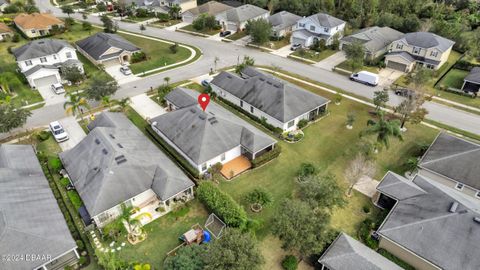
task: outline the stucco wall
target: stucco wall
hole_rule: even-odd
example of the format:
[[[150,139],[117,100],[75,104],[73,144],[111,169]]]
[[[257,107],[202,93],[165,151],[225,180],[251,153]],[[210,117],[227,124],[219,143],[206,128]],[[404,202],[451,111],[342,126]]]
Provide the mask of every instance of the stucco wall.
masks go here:
[[[402,260],[406,262],[418,270],[437,270],[441,269],[426,261],[416,255],[400,246],[399,246],[388,239],[381,236],[379,247],[384,249],[391,253]]]

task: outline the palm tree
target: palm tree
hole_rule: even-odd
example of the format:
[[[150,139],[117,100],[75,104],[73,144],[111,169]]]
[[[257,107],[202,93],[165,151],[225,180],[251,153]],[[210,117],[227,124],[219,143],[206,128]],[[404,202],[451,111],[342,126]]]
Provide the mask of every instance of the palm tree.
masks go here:
[[[90,107],[87,101],[87,99],[77,92],[74,93],[70,92],[66,94],[67,100],[64,104],[64,108],[66,111],[67,115],[70,114],[74,116],[80,114],[82,122],[83,120],[83,108],[87,108],[88,109]]]
[[[124,99],[116,100],[115,99],[115,104],[119,106],[120,106],[121,109],[123,113],[124,112],[126,111],[130,101],[129,98],[122,98]]]
[[[169,85],[170,77],[166,77],[162,80],[164,80],[167,86]]]
[[[151,219],[152,217],[150,213],[142,213],[134,218],[132,216],[134,213],[140,211],[140,208],[132,206],[128,207],[122,204],[122,212],[119,219],[124,226],[127,232],[127,238],[133,242],[141,241],[145,239],[146,233],[140,220],[144,217],[150,218]]]
[[[368,128],[361,133],[361,135],[366,134],[377,134],[377,142],[384,145],[388,149],[390,145],[389,138],[392,137],[398,138],[402,142],[403,138],[401,134],[400,125],[400,120],[385,120],[384,114],[381,110],[378,115],[379,115],[379,119],[376,121],[372,119],[368,120],[367,124]]]
[[[102,102],[101,102],[103,106],[108,106],[109,109],[111,109],[111,106],[113,102],[113,100],[111,100],[110,96],[105,96],[103,97],[102,98]]]
[[[181,7],[179,5],[175,4],[175,5],[170,6],[169,12],[170,16],[176,19],[178,19],[179,15],[181,11]]]

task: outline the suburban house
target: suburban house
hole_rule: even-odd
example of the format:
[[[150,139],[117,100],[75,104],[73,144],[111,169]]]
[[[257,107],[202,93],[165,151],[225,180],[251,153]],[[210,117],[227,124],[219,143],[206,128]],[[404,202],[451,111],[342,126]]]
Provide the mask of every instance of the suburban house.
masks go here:
[[[67,266],[75,265],[78,261],[79,257],[76,244],[70,233],[64,218],[41,167],[32,145],[10,145],[2,144],[0,148],[0,253],[3,257],[0,261],[0,269],[18,270],[33,269],[49,270],[54,269],[62,269]]]
[[[385,62],[387,67],[404,72],[408,72],[412,71],[415,65],[432,69],[437,70],[447,61],[453,46],[455,42],[432,33],[428,32],[415,32],[406,34],[401,38],[391,43],[388,54],[385,57]]]
[[[202,14],[206,14],[212,16],[214,16],[233,8],[225,4],[215,1],[210,1],[206,3],[188,10],[182,13],[182,21],[186,23],[192,23],[196,18]]]
[[[13,31],[5,24],[4,23],[0,23],[0,41],[2,41],[11,37],[14,35]]]
[[[272,26],[273,37],[284,37],[291,33],[293,28],[296,24],[302,17],[292,13],[286,11],[282,11],[268,17],[269,21]]]
[[[235,31],[243,31],[245,28],[247,22],[251,20],[268,19],[269,11],[256,6],[251,4],[247,4],[235,8],[229,9],[217,15],[216,18],[224,30]]]
[[[322,255],[318,261],[321,265],[320,270],[353,270],[351,269],[360,270],[403,270],[403,269],[368,247],[346,234],[341,232],[334,241]]]
[[[197,5],[197,0],[157,0],[160,2],[160,6],[168,8],[172,6],[177,5],[181,8],[181,11],[185,11],[196,7]]]
[[[113,34],[100,32],[76,42],[77,49],[87,58],[93,63],[97,65],[102,65],[106,67],[110,66],[127,64],[130,60],[132,55],[137,52],[140,52],[140,49],[122,37],[116,34]]]
[[[65,41],[56,39],[40,39],[38,40],[34,40],[18,48],[13,50],[13,55],[15,56],[19,70],[23,73],[31,87],[36,88],[48,86],[55,83],[61,83],[62,80],[60,75],[62,66],[77,66],[83,73],[83,66],[77,57],[75,48]]]
[[[180,88],[176,88],[165,97],[168,107],[172,111],[152,119],[152,128],[158,135],[181,155],[195,168],[201,173],[205,173],[209,167],[217,163],[223,163],[222,173],[226,178],[230,178],[250,168],[252,160],[271,150],[275,147],[276,141],[225,109],[211,102],[204,112],[197,103],[198,93],[192,90]]]
[[[89,133],[84,139],[73,148],[60,154],[60,158],[72,182],[79,194],[90,216],[98,227],[103,227],[121,214],[123,204],[127,207],[132,206],[140,208],[137,214],[144,213],[149,213],[151,218],[145,217],[140,221],[144,224],[166,214],[176,207],[192,199],[194,183],[129,120],[124,114],[104,112],[88,125]]]
[[[65,27],[64,22],[49,13],[33,13],[31,14],[21,13],[14,18],[14,23],[19,30],[28,38],[35,38],[50,35],[50,30],[55,27],[61,28]]]
[[[373,60],[383,56],[387,51],[390,47],[391,43],[403,37],[404,34],[396,30],[389,27],[382,27],[375,26],[363,29],[351,35],[345,37],[340,40],[340,49],[343,50],[349,45],[353,43],[357,42],[362,44],[365,50],[365,59],[369,60]]]
[[[474,67],[470,72],[464,79],[464,82],[462,86],[462,90],[466,92],[472,92],[476,94],[478,94],[478,93],[480,89],[480,67]]]
[[[305,47],[309,47],[313,45],[315,41],[324,40],[326,45],[330,45],[334,39],[334,37],[341,39],[343,36],[344,29],[346,25],[345,21],[324,13],[318,13],[307,17],[305,17],[299,20],[293,28],[293,32],[291,38],[291,44],[299,44]]]
[[[376,232],[379,239],[379,246],[419,270],[428,270],[439,269],[446,270],[469,269],[480,269],[480,258],[477,253],[480,248],[480,227],[480,210],[478,201],[462,193],[445,186],[427,177],[416,175],[412,181],[392,172],[388,172],[377,187],[378,194],[376,204],[391,211]]]
[[[311,121],[316,119],[327,111],[327,106],[330,101],[327,99],[279,79],[273,76],[259,71],[251,67],[246,67],[240,75],[230,72],[222,72],[211,81],[212,90],[221,98],[226,100],[242,108],[246,112],[255,116],[260,119],[265,118],[266,122],[285,131],[291,131],[296,129],[299,121],[304,120]]]
[[[474,198],[480,199],[480,168],[479,164],[480,158],[480,145],[476,143],[450,135],[446,133],[440,133],[419,162],[418,167],[419,174],[429,178]]]

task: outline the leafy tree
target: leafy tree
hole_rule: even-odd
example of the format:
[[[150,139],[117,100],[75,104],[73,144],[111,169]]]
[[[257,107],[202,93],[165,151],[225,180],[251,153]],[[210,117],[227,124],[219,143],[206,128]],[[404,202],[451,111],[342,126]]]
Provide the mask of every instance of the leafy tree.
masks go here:
[[[374,175],[376,168],[374,163],[361,154],[357,154],[353,160],[349,164],[345,171],[345,177],[349,184],[349,187],[346,195],[350,196],[354,186],[360,179],[361,177],[366,176],[372,177]]]
[[[125,112],[126,111],[128,106],[130,102],[130,100],[127,96],[127,98],[125,98],[118,100],[114,100],[114,103],[120,107],[122,112]]]
[[[173,19],[178,19],[180,15],[181,11],[181,7],[179,5],[175,4],[172,6],[170,6],[169,11],[170,18],[171,17],[175,18]]]
[[[311,175],[307,178],[308,180],[301,183],[300,186],[299,192],[301,200],[305,201],[307,203],[314,209],[325,209],[332,210],[336,207],[343,207],[346,203],[343,196],[342,188],[338,185],[337,180],[334,175],[330,174],[321,176],[315,175]]]
[[[61,7],[61,9],[63,13],[68,15],[69,18],[71,13],[72,15],[75,12],[72,6],[70,5],[65,5]]]
[[[220,27],[214,16],[204,13],[200,15],[192,22],[192,24],[193,28],[199,31],[204,30],[209,30],[216,29]]]
[[[402,141],[403,139],[400,128],[400,121],[396,120],[386,120],[383,112],[378,112],[379,119],[376,121],[372,119],[368,120],[367,125],[367,129],[362,132],[361,135],[366,134],[377,134],[377,142],[384,146],[388,149],[390,145],[390,137],[396,138]]]
[[[102,97],[101,105],[102,104],[103,106],[107,106],[110,109],[113,103],[113,100],[111,100],[110,96],[106,96]]]
[[[159,13],[157,14],[157,18],[158,18],[160,22],[168,22],[170,19],[170,15],[167,13]]]
[[[1,94],[2,89],[4,93],[9,94],[15,89],[21,87],[22,83],[15,73],[14,75],[14,73],[7,71],[1,71],[0,74],[0,92]]]
[[[28,117],[31,116],[31,112],[28,110],[20,108],[16,108],[12,103],[7,102],[0,104],[0,133],[6,133],[16,128],[22,127],[26,122]]]
[[[230,270],[243,270],[247,269],[252,270],[260,269],[262,264],[264,263],[264,259],[261,253],[258,249],[256,241],[250,233],[243,233],[237,229],[226,228],[221,238],[215,241],[211,244],[207,246],[207,251],[205,255],[205,270],[229,269]]]
[[[292,255],[287,255],[282,261],[282,265],[283,269],[288,270],[296,270],[298,266],[298,261],[296,257]]]
[[[284,249],[291,251],[297,251],[301,254],[301,258],[319,253],[324,249],[325,245],[331,241],[334,236],[329,228],[330,216],[324,211],[318,211],[313,213],[309,204],[305,202],[296,200],[286,199],[281,204],[274,217],[271,228],[273,234],[282,240]]]
[[[89,99],[98,101],[102,100],[102,98],[106,96],[110,96],[114,95],[118,88],[119,87],[116,81],[108,81],[104,79],[98,78],[93,78],[93,80],[90,84],[88,88],[84,90],[85,96]]]
[[[416,15],[412,14],[410,14],[406,16],[403,22],[403,26],[401,30],[404,32],[408,33],[409,32],[416,32],[420,27],[421,22]]]
[[[172,44],[169,48],[169,49],[172,54],[176,54],[178,51],[178,43],[176,43]]]
[[[409,84],[413,84],[414,87],[416,91],[425,91],[425,84],[432,79],[433,75],[433,71],[429,69],[425,68],[418,68],[407,77],[407,81]]]
[[[82,28],[84,31],[88,31],[90,33],[92,29],[93,28],[91,23],[86,21],[82,23]]]
[[[69,81],[73,84],[77,84],[81,82],[83,80],[84,76],[80,69],[80,68],[75,65],[65,65],[61,67],[62,73],[62,74],[65,79]]]
[[[103,15],[101,18],[102,24],[103,22],[104,30],[105,32],[110,33],[115,33],[117,30],[117,26],[107,15]]]
[[[157,90],[157,98],[161,104],[164,104],[165,102],[164,97],[173,89],[167,84],[162,84]]]
[[[374,93],[373,102],[376,107],[375,110],[379,112],[380,108],[385,107],[387,102],[389,101],[389,95],[388,90],[384,89],[384,90],[375,91]]]
[[[401,124],[400,128],[403,129],[406,122],[408,121],[413,124],[417,124],[421,122],[424,118],[428,112],[425,108],[421,107],[424,102],[419,101],[417,97],[413,96],[402,101],[399,105],[394,108],[394,111],[402,116],[401,120]]]
[[[269,21],[265,19],[257,19],[259,20],[254,20],[248,21],[246,25],[246,29],[247,33],[251,36],[253,42],[256,44],[262,45],[269,41],[269,39],[272,34],[272,27]]]
[[[395,14],[389,13],[382,13],[377,19],[376,21],[376,25],[383,27],[383,26],[387,26],[393,28],[397,30],[401,30],[404,26],[403,18],[400,16]]]
[[[96,7],[99,12],[105,12],[107,9],[107,7],[105,3],[103,2],[101,2],[97,4]]]
[[[204,265],[205,245],[192,245],[190,246],[186,246],[181,248],[177,251],[175,256],[170,256],[165,260],[164,265],[164,270],[178,270],[182,269],[195,270],[204,270]]]
[[[300,166],[300,168],[297,173],[298,180],[301,182],[305,181],[309,178],[307,177],[313,176],[317,174],[317,170],[315,166],[311,163],[302,163]]]
[[[82,115],[83,111],[83,109],[89,108],[89,105],[87,101],[82,95],[77,92],[69,92],[66,94],[67,100],[64,104],[64,110],[65,108],[67,114],[71,114],[74,116],[78,115],[78,114]],[[83,120],[83,116],[81,116],[82,118],[82,122]]]
[[[347,118],[346,123],[347,127],[351,128],[352,127],[354,122],[355,122],[355,113],[353,112],[348,112],[347,114]]]
[[[355,71],[359,69],[363,64],[364,59],[365,55],[365,51],[363,45],[359,42],[353,42],[353,43],[347,46],[344,50],[346,55],[346,59],[348,60],[349,64],[351,67],[352,71]]]
[[[246,194],[245,199],[248,203],[253,204],[259,204],[263,206],[265,206],[271,203],[272,201],[272,197],[270,193],[264,189],[262,188],[256,188],[250,192]]]

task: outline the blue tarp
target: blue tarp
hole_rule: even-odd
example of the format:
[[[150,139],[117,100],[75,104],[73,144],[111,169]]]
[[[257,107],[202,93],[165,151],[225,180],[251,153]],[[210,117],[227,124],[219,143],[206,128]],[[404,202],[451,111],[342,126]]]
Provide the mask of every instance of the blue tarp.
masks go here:
[[[209,232],[205,230],[203,231],[204,235],[203,234],[204,238],[203,243],[209,243],[211,240],[211,236]]]

